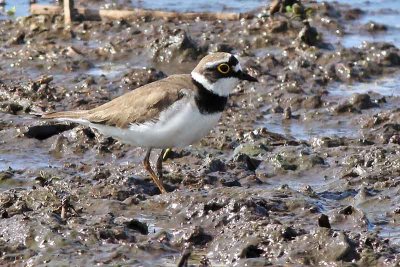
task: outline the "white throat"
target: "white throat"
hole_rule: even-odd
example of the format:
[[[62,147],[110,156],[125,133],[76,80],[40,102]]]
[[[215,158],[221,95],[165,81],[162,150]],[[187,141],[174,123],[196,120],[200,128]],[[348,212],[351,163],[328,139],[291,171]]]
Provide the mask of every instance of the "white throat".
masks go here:
[[[238,84],[239,83],[239,79],[234,77],[222,78],[218,80],[214,83],[210,83],[203,75],[198,73],[199,72],[192,71],[191,74],[192,78],[196,81],[202,85],[208,90],[220,96],[226,97],[230,95],[230,94],[235,88]]]

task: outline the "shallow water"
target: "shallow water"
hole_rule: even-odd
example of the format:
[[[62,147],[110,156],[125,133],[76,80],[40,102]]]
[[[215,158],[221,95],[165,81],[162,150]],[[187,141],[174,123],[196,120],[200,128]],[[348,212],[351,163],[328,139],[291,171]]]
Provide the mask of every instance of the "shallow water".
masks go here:
[[[159,1],[141,0],[131,0],[131,8],[138,8],[162,10],[185,12],[195,11],[198,12],[208,12],[212,11],[223,12],[246,12],[255,9],[266,2],[265,0],[234,0],[221,4],[218,0],[198,1],[192,0],[188,1],[182,0],[163,0]],[[29,0],[6,0],[6,3],[4,7],[0,8],[0,17],[6,17],[6,11],[15,10],[13,17],[25,16],[29,15]],[[38,0],[37,4],[55,4],[53,0]]]
[[[287,137],[305,141],[309,141],[314,137],[343,137],[354,138],[359,136],[359,129],[355,127],[348,124],[346,119],[344,116],[343,120],[326,122],[318,120],[314,121],[301,121],[297,120],[283,121],[280,114],[278,115],[270,115],[265,117],[266,124],[264,125],[268,130],[272,132],[281,134]]]
[[[37,150],[27,151],[17,151],[13,150],[11,155],[11,151],[0,151],[0,171],[6,170],[10,168],[12,169],[19,170],[38,168],[38,169],[43,168],[49,167],[51,165],[56,165],[57,163],[52,160],[49,155],[45,154],[37,155]]]
[[[396,74],[377,79],[367,83],[356,83],[351,85],[343,84],[337,84],[329,87],[329,94],[332,96],[337,96],[344,97],[349,96],[355,93],[365,94],[366,93],[371,93],[371,92],[379,94],[383,96],[400,96],[400,86],[399,88],[400,80],[400,74],[396,72]]]
[[[371,1],[357,0],[338,0],[337,2],[343,4],[349,4],[353,8],[359,8],[366,12],[357,22],[361,25],[372,21],[378,23],[388,26],[388,30],[377,34],[371,34],[367,32],[361,32],[352,25],[344,31],[347,33],[343,36],[331,35],[324,36],[328,41],[347,48],[352,47],[360,47],[366,42],[388,42],[398,46],[400,45],[400,1],[380,0]],[[278,116],[269,115],[265,117],[265,126],[271,131],[302,140],[309,140],[313,137],[319,136],[354,137],[360,136],[360,132],[358,128],[346,122],[346,118],[342,122],[325,122],[317,121],[307,122],[292,120],[289,122],[282,121],[279,114]],[[394,74],[366,82],[350,84],[338,83],[333,84],[328,87],[329,97],[337,99],[348,97],[356,93],[364,94],[372,92],[384,96],[400,96],[400,72]],[[268,49],[260,51],[257,51],[256,55],[261,55],[271,53]],[[271,54],[280,54],[279,50],[276,52]]]
[[[117,65],[113,63],[101,63],[103,64],[98,64],[88,70],[85,74],[95,76],[99,76],[103,75],[107,77],[108,78],[113,78],[117,76],[122,72],[123,72],[127,69],[128,69],[132,68],[129,65],[131,64],[125,64]]]
[[[400,14],[400,1],[378,0],[373,1],[355,0],[347,1],[343,0],[339,0],[336,2],[343,4],[350,4],[352,8],[359,8],[366,12],[358,21],[359,24],[365,24],[369,22],[373,22],[386,25],[389,29],[387,31],[376,33],[360,33],[358,29],[355,29],[350,26],[345,30],[346,34],[343,36],[329,36],[328,38],[331,42],[339,44],[344,47],[359,47],[366,41],[368,42],[383,41],[392,43],[396,45],[400,45],[400,22],[399,18]]]
[[[6,12],[11,11],[15,11],[13,15],[10,17],[18,17],[25,16],[29,15],[29,6],[30,8],[29,0],[6,0],[4,6],[0,6],[0,19],[6,17],[7,17]],[[53,0],[39,0],[41,1],[37,1],[37,3],[42,4],[50,4],[54,2]]]

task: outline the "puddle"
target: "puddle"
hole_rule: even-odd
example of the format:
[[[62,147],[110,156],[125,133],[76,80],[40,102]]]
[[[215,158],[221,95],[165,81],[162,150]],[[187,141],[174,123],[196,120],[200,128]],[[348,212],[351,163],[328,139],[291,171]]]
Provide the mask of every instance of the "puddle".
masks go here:
[[[153,234],[158,233],[164,228],[160,227],[157,227],[155,223],[155,218],[146,214],[141,214],[137,219],[141,222],[146,223],[146,224],[148,227],[149,234]],[[169,218],[165,217],[166,220]]]
[[[60,166],[57,160],[48,153],[48,147],[43,147],[40,141],[35,139],[23,138],[19,139],[20,132],[15,128],[13,129],[7,129],[0,131],[0,171],[8,170],[10,168],[17,170],[35,170],[45,168],[52,166]],[[33,119],[29,116],[16,116],[4,113],[0,113],[0,121],[9,122],[18,127],[30,124]],[[20,146],[15,146],[16,142],[20,144]]]
[[[282,120],[282,114],[269,114],[264,116],[264,118],[260,126],[265,127],[270,131],[284,135],[284,136],[294,138],[298,140],[308,141],[314,137],[336,137],[357,138],[362,134],[360,128],[350,123],[350,118],[344,116],[341,118],[324,121],[319,120],[307,121],[293,119],[289,121]],[[362,94],[369,93],[367,94],[375,93],[383,96],[392,97],[390,96],[400,97],[400,72],[393,75],[380,78],[367,83],[356,83],[351,85],[340,83],[336,83],[328,87],[329,97],[339,101],[348,97],[356,93]],[[392,107],[389,103],[386,107]]]
[[[119,64],[119,65],[112,63],[103,63],[95,65],[92,69],[91,67],[86,73],[87,75],[98,76],[104,75],[108,78],[114,78],[127,70],[131,69],[132,67],[127,64]]]
[[[386,238],[390,239],[390,243],[393,244],[400,245],[400,232],[398,227],[396,226],[384,226],[380,232],[379,234],[382,238]]]
[[[400,80],[400,72],[395,75],[381,78],[375,80],[368,83],[356,83],[352,85],[345,84],[341,83],[335,84],[328,88],[330,96],[339,96],[344,97],[349,96],[355,93],[368,93],[373,92],[385,96],[400,96],[400,86],[399,88]]]
[[[364,42],[386,42],[394,44],[399,44],[400,42],[400,30],[396,30],[396,34],[387,34],[386,32],[381,34],[367,35],[347,35],[342,38],[337,38],[337,40],[329,40],[333,42],[339,43],[344,47],[349,48],[354,47],[358,47],[362,46]]]
[[[273,47],[269,47],[260,49],[256,49],[254,52],[255,57],[261,57],[261,58],[265,57],[269,55],[276,56],[282,56],[282,55],[284,51],[282,48],[278,47],[271,46]]]
[[[37,155],[37,151],[31,151],[32,153],[35,152],[35,156],[32,156],[32,154],[25,151],[21,151],[17,152],[18,151],[8,152],[0,151],[0,172],[9,169],[9,168],[17,170],[33,169],[37,169],[46,168],[50,166],[54,166],[53,162],[50,159],[48,155]]]
[[[264,117],[265,124],[262,126],[266,127],[270,131],[276,133],[299,140],[308,141],[314,137],[341,137],[354,138],[360,135],[359,129],[349,124],[347,119],[343,117],[343,120],[315,121],[303,121],[299,120],[283,121],[281,114],[269,114]]]
[[[342,37],[340,36],[327,36],[328,41],[340,45],[347,48],[352,47],[360,47],[365,42],[388,42],[396,45],[400,45],[400,20],[398,19],[400,15],[400,1],[396,1],[382,0],[376,1],[354,0],[350,1],[342,0],[335,1],[341,4],[350,4],[354,8],[359,8],[367,12],[356,22],[359,26],[369,22],[373,22],[386,25],[389,29],[385,32],[373,34],[364,33],[360,33],[358,26],[354,29],[349,28],[345,31],[349,33]]]
[[[51,157],[47,152],[40,153],[39,149],[36,149],[29,147],[29,149],[25,150],[16,149],[11,151],[9,149],[5,150],[0,150],[0,172],[10,170],[14,170],[24,172],[20,175],[17,175],[11,179],[8,179],[0,181],[0,192],[5,191],[9,189],[16,188],[26,188],[32,185],[33,181],[30,175],[26,176],[26,173],[34,172],[36,170],[43,170],[56,167],[60,169],[61,164],[51,159]]]
[[[13,18],[18,17],[25,16],[29,15],[30,11],[30,7],[29,0],[5,0],[5,4],[4,6],[0,6],[0,19],[9,18]],[[37,1],[38,4],[52,4],[55,2],[51,0],[40,0],[42,1]],[[13,12],[14,14],[10,16],[6,14],[10,12]]]

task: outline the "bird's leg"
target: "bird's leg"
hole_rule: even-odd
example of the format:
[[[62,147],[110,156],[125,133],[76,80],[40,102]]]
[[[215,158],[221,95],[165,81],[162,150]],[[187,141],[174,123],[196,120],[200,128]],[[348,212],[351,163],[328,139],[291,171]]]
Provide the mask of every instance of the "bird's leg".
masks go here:
[[[156,164],[157,169],[157,173],[160,180],[162,181],[163,174],[162,173],[162,164],[164,157],[164,156],[166,149],[162,149],[160,154],[157,160],[157,166]]]
[[[148,171],[150,175],[154,182],[162,193],[167,193],[167,192],[164,187],[158,176],[156,175],[152,169],[149,161],[150,155],[152,149],[150,148],[149,148],[146,153],[146,155],[143,161],[144,168]]]

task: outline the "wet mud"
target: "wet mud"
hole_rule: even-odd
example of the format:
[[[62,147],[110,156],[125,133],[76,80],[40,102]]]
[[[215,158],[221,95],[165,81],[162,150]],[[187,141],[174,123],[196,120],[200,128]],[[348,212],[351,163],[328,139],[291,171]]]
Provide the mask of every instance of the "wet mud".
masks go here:
[[[77,22],[66,28],[60,16],[31,16],[0,21],[0,266],[175,266],[187,260],[191,266],[291,266],[314,265],[341,266],[395,266],[400,264],[400,109],[400,70],[399,25],[389,24],[390,17],[400,12],[399,6],[372,9],[368,6],[299,1],[276,1],[253,11],[255,18],[236,21],[166,21],[149,18],[96,22]],[[145,151],[99,135],[96,131],[74,124],[63,124],[39,120],[37,114],[58,110],[92,108],[126,92],[174,73],[189,73],[203,55],[216,51],[227,51],[239,55],[244,68],[260,80],[257,84],[242,83],[234,90],[220,124],[200,142],[184,149],[173,149],[164,161],[164,182],[170,193],[161,195],[140,164]]]

